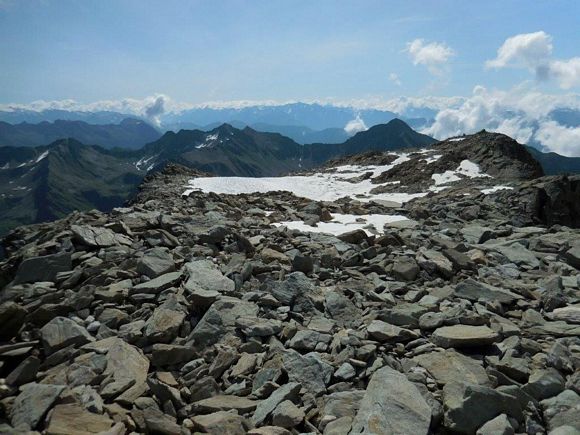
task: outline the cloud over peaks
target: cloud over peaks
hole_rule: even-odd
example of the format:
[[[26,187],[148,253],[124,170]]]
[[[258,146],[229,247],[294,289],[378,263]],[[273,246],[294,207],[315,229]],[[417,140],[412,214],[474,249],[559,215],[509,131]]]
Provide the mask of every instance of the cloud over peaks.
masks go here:
[[[456,54],[454,50],[444,43],[438,42],[431,42],[427,43],[424,39],[416,39],[407,43],[406,50],[411,58],[414,65],[424,65],[433,75],[440,75],[443,71],[442,67]]]
[[[345,125],[344,130],[347,134],[351,136],[361,131],[366,131],[368,128],[359,114],[358,116],[357,114],[356,118],[350,121]]]
[[[543,81],[552,79],[557,81],[558,85],[563,89],[569,89],[580,85],[580,58],[576,57],[564,60],[560,60],[552,58],[553,50],[552,36],[543,31],[533,32],[534,33],[519,34],[506,39],[497,52],[496,58],[485,62],[486,67],[497,69],[511,67],[528,69],[535,74],[536,80]]]

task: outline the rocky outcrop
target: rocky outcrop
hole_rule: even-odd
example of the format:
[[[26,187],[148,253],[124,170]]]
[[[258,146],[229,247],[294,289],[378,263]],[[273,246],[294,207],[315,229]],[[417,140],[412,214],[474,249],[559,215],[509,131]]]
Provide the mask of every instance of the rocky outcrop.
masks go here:
[[[0,432],[218,434],[321,434],[570,433],[577,431],[580,358],[580,230],[574,228],[575,178],[548,178],[512,183],[513,190],[484,195],[467,180],[396,209],[414,220],[386,227],[376,234],[361,229],[337,236],[294,230],[272,224],[301,218],[330,220],[333,214],[389,214],[393,206],[349,199],[320,203],[297,197],[288,192],[231,196],[196,192],[182,196],[191,171],[169,166],[166,170],[150,176],[130,205],[110,213],[76,213],[53,223],[19,228],[4,241],[8,257],[0,265]],[[551,199],[538,209],[525,206],[541,190]]]

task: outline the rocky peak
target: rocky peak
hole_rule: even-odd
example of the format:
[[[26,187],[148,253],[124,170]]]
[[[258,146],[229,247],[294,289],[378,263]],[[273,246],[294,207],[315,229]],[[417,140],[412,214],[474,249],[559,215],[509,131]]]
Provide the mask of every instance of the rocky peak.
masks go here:
[[[493,133],[483,130],[475,134],[453,138],[435,144],[434,148],[445,153],[447,160],[457,162],[468,159],[479,164],[484,171],[490,175],[502,179],[532,179],[545,175],[540,164],[530,153],[525,146],[506,135],[498,133]]]

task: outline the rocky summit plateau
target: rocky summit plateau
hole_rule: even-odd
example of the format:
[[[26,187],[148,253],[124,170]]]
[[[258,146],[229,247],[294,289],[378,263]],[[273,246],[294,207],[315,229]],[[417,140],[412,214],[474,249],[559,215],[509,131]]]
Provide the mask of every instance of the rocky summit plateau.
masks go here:
[[[0,265],[0,433],[13,434],[251,434],[255,435],[440,434],[580,434],[580,176],[547,176],[526,148],[504,135],[482,132],[439,142],[428,148],[370,152],[336,159],[317,168],[274,178],[218,177],[174,164],[146,177],[129,203],[110,212],[75,212],[60,220],[16,228],[3,239],[5,258]]]

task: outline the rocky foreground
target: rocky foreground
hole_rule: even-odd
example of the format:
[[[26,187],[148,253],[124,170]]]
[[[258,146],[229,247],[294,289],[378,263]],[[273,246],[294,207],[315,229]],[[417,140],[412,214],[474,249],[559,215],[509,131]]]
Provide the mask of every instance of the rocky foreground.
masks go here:
[[[131,205],[108,214],[78,212],[61,221],[17,229],[4,241],[7,257],[0,265],[0,432],[62,434],[189,433],[276,435],[301,433],[344,434],[577,434],[580,427],[580,178],[559,177],[512,183],[513,189],[485,195],[478,190],[482,180],[468,180],[415,200],[396,210],[411,219],[390,224],[375,236],[361,229],[336,236],[274,227],[271,223],[300,220],[311,224],[331,220],[334,213],[365,215],[393,213],[392,205],[346,199],[323,203],[302,199],[285,192],[231,196],[195,192],[183,197],[184,186],[195,173],[172,165],[163,172],[149,177]]]

